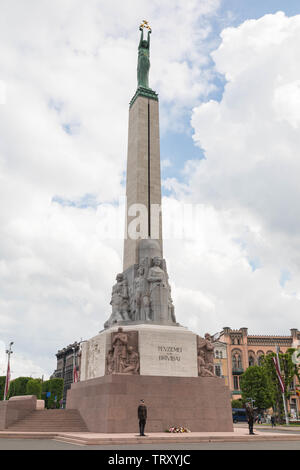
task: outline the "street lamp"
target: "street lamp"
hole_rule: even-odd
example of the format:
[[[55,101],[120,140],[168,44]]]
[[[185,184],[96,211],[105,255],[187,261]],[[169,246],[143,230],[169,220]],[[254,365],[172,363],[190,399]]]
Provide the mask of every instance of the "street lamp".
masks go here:
[[[6,400],[6,398],[8,391],[10,379],[10,356],[13,352],[11,348],[14,343],[15,342],[10,342],[9,345],[9,349],[6,350],[6,354],[8,355],[8,361],[6,377],[4,392],[4,400]]]

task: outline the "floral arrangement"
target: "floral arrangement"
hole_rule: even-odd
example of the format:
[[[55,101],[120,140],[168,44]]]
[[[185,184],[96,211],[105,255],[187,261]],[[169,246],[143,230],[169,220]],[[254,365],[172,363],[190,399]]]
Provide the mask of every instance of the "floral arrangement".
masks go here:
[[[170,427],[170,428],[166,430],[166,432],[171,433],[184,433],[191,432],[190,430],[184,427],[180,426],[174,426]]]

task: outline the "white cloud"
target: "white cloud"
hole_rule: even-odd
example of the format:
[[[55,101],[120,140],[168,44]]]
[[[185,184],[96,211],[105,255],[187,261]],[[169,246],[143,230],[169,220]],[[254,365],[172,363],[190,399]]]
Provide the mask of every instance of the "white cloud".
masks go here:
[[[198,283],[194,288],[195,292],[201,286],[202,292],[214,299],[215,311],[208,321],[205,308],[199,303],[199,328],[202,321],[209,322],[212,330],[227,325],[235,327],[246,326],[258,333],[288,333],[289,328],[299,327],[300,290],[299,223],[300,218],[299,153],[300,137],[298,129],[299,112],[297,106],[299,98],[299,84],[298,79],[300,72],[298,45],[300,34],[300,16],[288,18],[281,12],[255,20],[247,21],[236,28],[228,28],[222,32],[222,42],[219,48],[212,54],[218,71],[226,76],[227,81],[221,102],[210,101],[195,108],[192,117],[195,141],[204,151],[207,159],[187,164],[185,174],[188,181],[180,197],[214,207],[214,211],[202,220],[204,236],[188,249],[198,254],[193,266],[188,261],[187,266]],[[212,242],[209,238],[212,216],[218,222]],[[180,288],[188,289],[192,278],[187,273],[186,282],[181,278]],[[288,272],[290,278],[280,285],[282,271]],[[179,267],[174,271],[177,282],[179,277]],[[187,256],[187,248],[183,248],[182,257]],[[198,251],[198,242],[202,248]]]

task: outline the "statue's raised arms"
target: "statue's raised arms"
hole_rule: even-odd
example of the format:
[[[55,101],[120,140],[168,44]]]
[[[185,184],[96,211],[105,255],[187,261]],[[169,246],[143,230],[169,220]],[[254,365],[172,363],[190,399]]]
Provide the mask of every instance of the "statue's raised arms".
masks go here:
[[[140,42],[138,49],[138,58],[137,75],[138,87],[149,88],[149,77],[150,61],[149,57],[150,53],[150,39],[151,29],[147,21],[145,19],[141,24],[139,28],[141,32]],[[147,39],[144,39],[144,29],[148,29],[147,35]]]

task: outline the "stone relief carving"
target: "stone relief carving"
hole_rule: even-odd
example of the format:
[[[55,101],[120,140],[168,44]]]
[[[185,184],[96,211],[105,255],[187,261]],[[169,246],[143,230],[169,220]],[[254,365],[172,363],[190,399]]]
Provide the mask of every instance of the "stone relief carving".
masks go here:
[[[137,349],[137,332],[133,332],[129,333],[124,332],[122,328],[118,328],[118,331],[116,333],[112,333],[112,348],[108,351],[106,359],[106,374],[138,374],[140,365],[139,356]],[[129,344],[131,342],[134,346]]]
[[[100,353],[100,346],[98,342],[91,342],[90,349],[90,354],[88,366],[88,374],[90,378],[95,377],[95,372],[97,365],[98,358]]]
[[[123,373],[137,374],[139,370],[139,354],[135,351],[134,350],[132,346],[129,346],[128,349],[128,355],[126,363],[125,361],[125,366],[123,370]]]
[[[204,338],[197,336],[197,349],[198,371],[198,375],[203,377],[212,376],[216,376],[214,372],[214,349],[211,336],[207,332]]]

